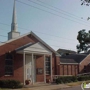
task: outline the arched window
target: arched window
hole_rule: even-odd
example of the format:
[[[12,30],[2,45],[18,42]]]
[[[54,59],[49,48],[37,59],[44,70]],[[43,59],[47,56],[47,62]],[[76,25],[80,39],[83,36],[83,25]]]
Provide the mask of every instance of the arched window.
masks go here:
[[[13,57],[11,53],[7,53],[6,55],[5,62],[5,75],[13,75]]]

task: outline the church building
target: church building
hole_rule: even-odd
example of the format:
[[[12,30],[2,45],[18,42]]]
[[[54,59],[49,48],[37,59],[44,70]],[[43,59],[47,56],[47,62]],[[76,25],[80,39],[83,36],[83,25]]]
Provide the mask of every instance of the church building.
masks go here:
[[[16,13],[15,0],[14,0],[13,15],[12,17],[11,30],[8,34],[8,41],[4,42],[5,43],[0,43],[0,80],[4,80],[9,79],[18,80],[25,85],[25,81],[30,79],[33,84],[37,82],[42,82],[46,83],[47,81],[48,80],[52,82],[53,82],[54,75],[55,76],[72,75],[77,75],[81,73],[86,73],[90,65],[90,55],[81,55],[81,56],[74,54],[75,55],[71,54],[66,56],[62,56],[52,48],[40,38],[34,33],[32,31],[26,34],[22,35],[21,36],[19,31],[18,33],[16,17]],[[88,68],[87,66],[88,64]]]
[[[0,80],[5,79],[11,79],[18,80],[24,84],[25,86],[25,80],[30,80],[33,82],[31,83],[40,82],[46,82],[48,78],[51,82],[52,81],[53,75],[57,74],[57,67],[60,62],[60,55],[53,49],[48,45],[41,39],[35,34],[31,31],[31,32],[24,35],[20,35],[20,31],[19,33],[17,29],[16,15],[16,11],[15,2],[14,0],[13,14],[12,19],[11,30],[8,34],[8,41],[5,42],[0,44]]]

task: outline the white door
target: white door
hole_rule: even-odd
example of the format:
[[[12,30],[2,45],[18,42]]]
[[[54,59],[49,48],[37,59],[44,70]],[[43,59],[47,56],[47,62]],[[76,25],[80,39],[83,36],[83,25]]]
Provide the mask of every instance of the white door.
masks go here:
[[[28,79],[32,81],[32,60],[30,55],[26,55],[26,79]]]
[[[28,79],[34,82],[36,82],[36,67],[35,67],[36,65],[35,65],[35,58],[33,59],[33,68],[32,68],[32,56],[31,55],[26,55],[26,79]],[[33,76],[32,76],[32,73],[33,73]],[[34,69],[32,70],[32,69]],[[33,80],[32,80],[33,79]]]

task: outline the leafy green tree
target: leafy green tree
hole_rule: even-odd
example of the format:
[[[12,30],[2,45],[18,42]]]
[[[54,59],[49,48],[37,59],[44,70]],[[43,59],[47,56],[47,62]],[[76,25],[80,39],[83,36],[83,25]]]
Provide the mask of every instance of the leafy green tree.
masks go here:
[[[77,47],[77,50],[79,54],[81,51],[87,52],[89,50],[90,40],[90,31],[87,33],[84,28],[83,30],[81,30],[78,32],[77,39],[79,43],[76,47]]]
[[[89,6],[90,4],[90,0],[80,0],[82,1],[81,5],[84,5]]]

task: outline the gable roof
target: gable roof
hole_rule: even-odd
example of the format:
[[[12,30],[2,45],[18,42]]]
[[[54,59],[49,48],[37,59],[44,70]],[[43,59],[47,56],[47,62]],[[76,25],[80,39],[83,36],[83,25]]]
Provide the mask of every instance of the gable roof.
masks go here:
[[[40,42],[46,47],[53,52],[58,56],[60,56],[60,54],[58,53],[52,48],[41,39],[34,33],[32,31],[28,33],[20,36],[14,39],[11,39],[3,43],[0,43],[0,46],[5,45],[7,43],[13,42],[14,41],[25,36],[32,35]]]
[[[61,57],[61,61],[65,63],[79,63],[88,55],[84,54],[71,54],[67,55],[62,55]],[[64,59],[66,60],[63,60]]]
[[[76,52],[72,50],[62,49],[59,48],[57,51],[59,54],[70,53],[76,53]]]
[[[22,53],[23,51],[26,52],[41,53],[42,54],[52,54],[52,52],[47,48],[39,42],[35,43],[30,43],[20,47],[16,49],[17,52]]]
[[[78,63],[73,59],[67,59],[61,58],[60,61],[60,63],[69,64],[73,64]]]

